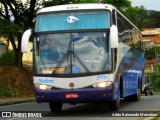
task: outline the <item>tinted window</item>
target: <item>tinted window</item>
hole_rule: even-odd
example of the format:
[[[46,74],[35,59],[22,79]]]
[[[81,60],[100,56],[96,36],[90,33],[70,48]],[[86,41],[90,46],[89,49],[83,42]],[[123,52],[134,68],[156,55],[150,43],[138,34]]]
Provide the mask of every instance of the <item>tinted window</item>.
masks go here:
[[[110,28],[110,16],[109,12],[105,11],[99,11],[97,12],[72,12],[58,13],[48,14],[38,15],[37,19],[36,28],[36,32],[50,31],[63,30],[68,30],[85,29],[103,29]]]

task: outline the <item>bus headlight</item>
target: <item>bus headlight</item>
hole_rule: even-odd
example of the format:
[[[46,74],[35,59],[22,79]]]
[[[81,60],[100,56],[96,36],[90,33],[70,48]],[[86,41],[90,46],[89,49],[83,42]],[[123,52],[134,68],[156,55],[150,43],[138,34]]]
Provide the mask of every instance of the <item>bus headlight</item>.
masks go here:
[[[109,86],[112,85],[112,82],[99,82],[101,83],[94,84],[93,87],[96,88],[104,88]]]
[[[36,84],[35,87],[42,90],[50,90],[52,87],[53,86],[41,84]]]

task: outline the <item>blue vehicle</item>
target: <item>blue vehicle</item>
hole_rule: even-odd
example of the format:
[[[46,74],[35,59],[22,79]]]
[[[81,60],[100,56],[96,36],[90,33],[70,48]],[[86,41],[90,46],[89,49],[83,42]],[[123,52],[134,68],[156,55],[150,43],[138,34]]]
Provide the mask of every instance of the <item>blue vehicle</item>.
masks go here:
[[[22,37],[22,52],[27,52],[28,47],[27,43],[32,33],[34,37],[33,44],[34,77],[35,93],[37,102],[39,103],[48,102],[52,112],[58,112],[62,110],[63,103],[69,103],[73,104],[77,103],[96,102],[107,102],[109,106],[110,110],[117,110],[120,106],[120,98],[124,98],[126,101],[130,99],[137,102],[140,98],[140,93],[142,90],[144,75],[144,56],[142,52],[141,38],[142,39],[141,33],[137,27],[133,24],[121,13],[114,7],[108,4],[69,4],[43,8],[37,12],[34,30],[29,29],[25,31]]]

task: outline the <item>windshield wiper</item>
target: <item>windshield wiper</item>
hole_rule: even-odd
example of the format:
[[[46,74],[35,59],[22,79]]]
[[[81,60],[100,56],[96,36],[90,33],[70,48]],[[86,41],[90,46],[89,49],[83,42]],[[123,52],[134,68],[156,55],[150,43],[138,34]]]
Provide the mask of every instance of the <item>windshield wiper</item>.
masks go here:
[[[82,64],[82,67],[87,71],[85,72],[90,73],[89,69],[88,69],[78,56],[74,51],[74,42],[70,41],[67,52],[66,52],[60,61],[52,72],[52,74],[54,74],[55,75],[67,59],[67,64],[69,61],[69,57],[70,59],[70,69],[71,73],[73,73],[72,70],[72,59],[73,57],[75,63],[75,57],[77,59],[80,64],[81,66]]]
[[[60,68],[67,59],[67,63],[68,63],[68,59],[70,55],[68,54],[70,54],[69,49],[70,44],[69,44],[67,52],[65,53],[60,61],[61,62],[58,62],[57,66],[55,68],[52,72],[52,74],[53,74],[57,73]]]
[[[73,58],[75,62],[75,57],[78,61],[87,72],[87,73],[91,72],[89,70],[81,60],[78,56],[74,51],[74,41],[73,44]]]

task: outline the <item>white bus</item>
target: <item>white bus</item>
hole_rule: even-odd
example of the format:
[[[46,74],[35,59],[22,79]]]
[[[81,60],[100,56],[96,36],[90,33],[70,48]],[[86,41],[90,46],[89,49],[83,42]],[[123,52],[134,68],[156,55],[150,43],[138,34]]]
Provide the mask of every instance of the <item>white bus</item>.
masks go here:
[[[73,104],[91,102],[107,102],[110,110],[117,110],[120,106],[120,97],[127,101],[130,100],[138,101],[140,98],[140,93],[143,84],[144,66],[144,56],[141,51],[141,41],[142,37],[140,32],[137,27],[133,24],[113,6],[108,4],[69,4],[67,5],[62,5],[43,8],[37,12],[34,30],[29,29],[25,31],[22,37],[22,52],[27,52],[28,46],[28,41],[32,33],[33,36],[33,48],[34,52],[33,57],[33,63],[35,94],[36,99],[38,103],[48,102],[52,112],[58,112],[62,110],[63,103],[68,103]]]

